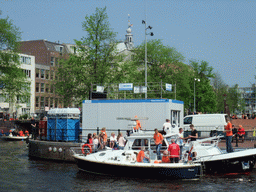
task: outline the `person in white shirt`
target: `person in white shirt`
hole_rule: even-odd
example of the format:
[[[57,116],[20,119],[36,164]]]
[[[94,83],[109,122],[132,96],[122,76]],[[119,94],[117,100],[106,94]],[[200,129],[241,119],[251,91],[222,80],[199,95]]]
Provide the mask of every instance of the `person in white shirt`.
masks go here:
[[[116,138],[115,133],[111,133],[110,140],[110,148],[114,148],[115,145],[117,141],[117,136]]]
[[[118,137],[117,138],[118,144],[118,148],[123,150],[125,145],[126,140],[123,136],[122,133],[119,133]]]
[[[178,146],[179,144],[180,150],[180,161],[182,157],[183,140],[184,138],[184,133],[182,128],[179,128],[178,138],[177,141]]]
[[[95,135],[93,137],[93,151],[96,152],[97,152],[99,143],[98,137],[99,136]]]
[[[164,130],[166,134],[170,133],[171,131],[171,127],[170,120],[168,119],[166,119],[166,121],[163,125],[163,132]]]

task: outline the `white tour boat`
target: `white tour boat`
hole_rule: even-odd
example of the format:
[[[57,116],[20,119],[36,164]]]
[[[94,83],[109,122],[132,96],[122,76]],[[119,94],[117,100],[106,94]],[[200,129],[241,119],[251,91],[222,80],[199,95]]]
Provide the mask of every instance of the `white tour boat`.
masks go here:
[[[188,179],[199,178],[201,174],[201,163],[195,163],[192,161],[188,161],[184,160],[178,163],[162,163],[159,161],[157,161],[156,149],[153,137],[153,132],[149,134],[141,133],[135,133],[130,136],[126,137],[127,141],[124,150],[113,150],[110,148],[96,152],[96,153],[85,154],[81,153],[81,148],[71,148],[74,153],[73,157],[74,157],[80,170],[101,174],[108,174],[112,175],[132,177],[147,178],[165,178],[184,179]],[[142,146],[145,146],[146,150],[147,151],[150,159],[150,163],[144,163],[136,161],[136,156],[139,152]],[[161,152],[163,152],[163,150],[167,150],[169,143],[172,138],[176,138],[176,135],[165,135]]]

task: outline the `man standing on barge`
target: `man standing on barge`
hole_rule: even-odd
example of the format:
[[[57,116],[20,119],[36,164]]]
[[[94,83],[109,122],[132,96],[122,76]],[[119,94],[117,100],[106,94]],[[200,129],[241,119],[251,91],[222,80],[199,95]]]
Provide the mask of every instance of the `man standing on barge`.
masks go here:
[[[230,120],[229,116],[227,119],[226,117],[227,124],[224,131],[222,132],[226,133],[226,149],[227,153],[233,152],[232,143],[231,145],[233,135],[232,130],[232,125],[230,121]]]
[[[156,147],[157,159],[159,160],[163,159],[161,157],[161,152],[160,152],[163,140],[163,138],[162,134],[158,132],[158,129],[155,129],[154,139]]]

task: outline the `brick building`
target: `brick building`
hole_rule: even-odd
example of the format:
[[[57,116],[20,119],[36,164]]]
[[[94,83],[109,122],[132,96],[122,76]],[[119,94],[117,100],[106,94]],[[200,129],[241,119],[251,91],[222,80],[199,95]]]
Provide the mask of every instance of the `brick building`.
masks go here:
[[[32,40],[30,41],[24,41],[20,42],[20,52],[26,54],[35,56],[35,85],[34,83],[35,91],[35,99],[34,103],[35,107],[35,113],[38,115],[42,115],[51,108],[58,108],[56,107],[62,108],[63,106],[58,95],[55,94],[54,87],[54,81],[58,78],[56,74],[57,69],[60,59],[68,59],[70,53],[72,49],[72,45],[70,43],[67,47],[65,44],[56,43],[45,40]]]

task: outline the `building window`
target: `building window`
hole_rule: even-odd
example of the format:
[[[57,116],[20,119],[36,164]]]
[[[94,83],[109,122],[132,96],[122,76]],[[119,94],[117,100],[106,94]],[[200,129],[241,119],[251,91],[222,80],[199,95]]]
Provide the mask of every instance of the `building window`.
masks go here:
[[[53,84],[51,84],[50,87],[50,93],[53,93]]]
[[[58,58],[55,58],[55,66],[58,66]]]
[[[51,66],[54,66],[54,57],[51,57]]]
[[[48,93],[49,91],[49,84],[45,84],[45,92]]]
[[[55,105],[58,109],[58,98],[56,98],[55,101]]]
[[[50,71],[49,70],[45,70],[45,73],[46,79],[49,79],[49,73]]]
[[[45,88],[45,87],[44,83],[41,83],[41,93],[43,93]]]
[[[60,55],[62,55],[63,51],[63,47],[61,45],[60,47]]]
[[[50,98],[50,108],[54,108],[53,98]]]
[[[24,69],[23,71],[26,75],[29,79],[31,76],[31,71],[30,70],[26,70]]]
[[[45,106],[48,107],[49,105],[48,106],[49,102],[49,97],[46,97],[45,100]]]
[[[36,102],[36,107],[39,107],[39,97],[36,97],[36,101],[35,104]]]
[[[44,97],[41,97],[41,100],[40,104],[42,111],[44,108],[44,104],[45,106],[44,101]]]
[[[40,74],[39,69],[36,69],[36,78],[39,78]]]
[[[22,64],[26,64],[31,65],[31,58],[29,57],[21,56],[21,60],[20,60]]]
[[[50,71],[50,79],[53,80],[54,78],[54,71]]]
[[[36,84],[36,92],[39,93],[39,88],[40,90],[39,85],[41,84],[37,83]]]
[[[45,70],[43,69],[41,69],[41,78],[44,79],[45,77]]]

